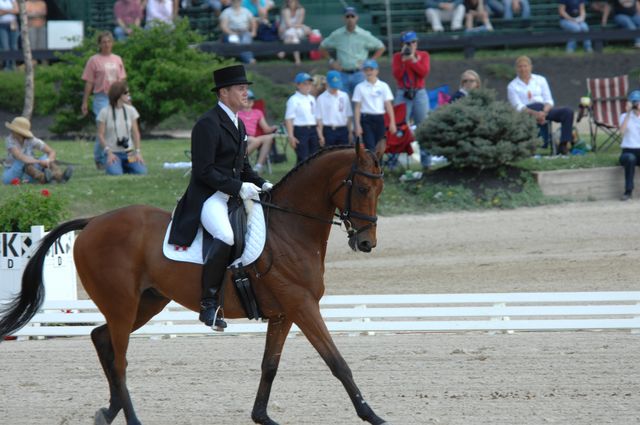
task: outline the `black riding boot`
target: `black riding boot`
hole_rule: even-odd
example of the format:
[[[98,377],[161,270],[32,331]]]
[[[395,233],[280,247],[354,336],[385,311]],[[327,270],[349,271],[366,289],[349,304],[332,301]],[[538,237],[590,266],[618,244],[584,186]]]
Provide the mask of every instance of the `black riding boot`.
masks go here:
[[[226,323],[222,318],[217,316],[219,308],[219,304],[216,297],[218,291],[221,287],[224,279],[229,261],[231,246],[218,239],[214,239],[205,259],[202,275],[202,290],[201,307],[199,320],[203,322],[208,326],[214,325],[221,330],[227,327]]]

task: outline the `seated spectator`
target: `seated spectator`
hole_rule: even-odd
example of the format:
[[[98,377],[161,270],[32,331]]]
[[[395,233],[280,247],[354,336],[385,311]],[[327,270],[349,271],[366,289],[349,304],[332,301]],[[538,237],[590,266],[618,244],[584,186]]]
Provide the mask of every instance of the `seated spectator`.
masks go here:
[[[215,16],[219,16],[222,11],[227,8],[231,6],[231,0],[207,0],[207,4],[213,9]]]
[[[621,115],[619,120],[620,124],[620,131],[623,136],[621,145],[622,151],[619,161],[624,168],[625,174],[625,191],[621,199],[623,201],[630,200],[634,186],[634,179],[635,167],[640,165],[640,90],[634,90],[629,94],[626,106],[626,112]]]
[[[503,0],[504,12],[503,18],[506,20],[510,20],[514,18],[514,15],[519,15],[523,19],[529,19],[531,14],[530,9],[530,5],[529,0]]]
[[[242,6],[242,0],[232,0],[232,5],[221,13],[220,18],[220,27],[223,33],[223,41],[229,43],[246,45],[251,44],[257,32],[257,23],[250,11]],[[253,53],[250,51],[241,52],[239,57],[242,63],[256,63]]]
[[[170,25],[173,25],[173,19],[177,16],[178,6],[178,0],[147,0],[146,7],[146,26],[150,27],[159,22],[163,22]]]
[[[47,3],[43,0],[28,0],[25,4],[28,21],[29,35],[29,39],[32,50],[47,50],[47,32],[46,28],[47,8]]]
[[[143,15],[143,10],[139,0],[117,0],[114,6],[114,15],[117,25],[114,29],[114,33],[116,40],[121,41],[126,40],[136,27],[140,28]]]
[[[17,18],[19,11],[18,5],[16,0],[0,0],[0,51],[18,51],[18,39],[19,35],[18,22]],[[15,60],[4,60],[4,70],[9,71],[15,69]]]
[[[269,12],[275,5],[272,0],[242,0],[242,6],[250,11],[255,18],[262,22],[269,23]]]
[[[477,89],[481,88],[481,80],[479,75],[476,71],[472,70],[466,70],[461,74],[460,81],[459,89],[453,94],[448,103],[452,103],[468,95],[471,90]]]
[[[248,102],[242,109],[238,111],[238,118],[241,119],[245,126],[247,137],[247,154],[253,153],[256,149],[260,148],[258,159],[253,170],[260,174],[263,170],[272,145],[275,139],[275,133],[279,127],[275,126],[269,126],[265,118],[263,111],[254,107],[255,101],[255,96],[252,90],[248,90]],[[261,131],[262,135],[258,135]]]
[[[575,33],[582,32],[588,32],[589,28],[586,22],[585,0],[559,0],[560,27],[566,31]],[[567,42],[566,49],[567,53],[572,53],[575,51],[577,43],[574,39]],[[583,43],[586,52],[592,52],[591,40],[585,39]]]
[[[633,30],[640,29],[640,0],[614,0],[613,4],[614,20],[617,26],[621,27],[621,28]],[[634,46],[636,48],[640,48],[640,37],[635,39]]]
[[[301,5],[298,0],[285,0],[284,6],[282,10],[279,28],[280,37],[285,44],[298,44],[310,34],[311,28],[305,25],[304,26],[305,14],[305,9]],[[295,64],[299,65],[301,64],[300,53],[298,50],[293,53]]]
[[[520,56],[515,63],[517,77],[510,82],[507,89],[509,101],[516,110],[526,113],[534,117],[540,129],[540,134],[546,145],[550,140],[547,122],[551,121],[561,123],[560,152],[566,155],[569,151],[569,145],[573,140],[572,132],[574,115],[573,110],[567,107],[555,107],[551,92],[547,81],[542,75],[532,74],[532,63],[530,58],[526,56]]]
[[[490,16],[500,18],[504,16],[505,6],[502,0],[485,0],[485,8]]]
[[[138,123],[139,114],[135,107],[131,106],[128,87],[126,81],[120,81],[112,84],[109,90],[109,106],[102,109],[97,117],[98,127],[98,138],[106,156],[106,171],[107,175],[138,174],[146,174],[147,172],[141,152],[141,141]]]
[[[483,0],[464,0],[465,14],[465,23],[466,31],[470,31],[474,30],[474,22],[477,20],[481,21],[484,26],[479,28],[488,31],[493,31],[493,27],[489,20],[489,13],[485,10]]]
[[[2,179],[3,184],[15,184],[14,181],[45,184],[54,180],[60,183],[65,183],[71,178],[73,167],[67,167],[63,172],[55,160],[56,152],[43,141],[35,137],[31,131],[31,122],[25,117],[15,117],[11,123],[5,122],[5,126],[12,132],[6,139],[7,157],[5,163],[5,168]],[[34,151],[42,152],[41,157],[35,158]]]
[[[616,2],[616,0],[610,0],[608,1],[595,1],[589,2],[589,6],[592,11],[596,12],[601,14],[601,26],[605,26],[607,25],[611,10],[612,9],[611,2]]]
[[[465,13],[465,8],[463,4],[463,0],[444,0],[440,1],[436,0],[426,0],[426,17],[434,32],[440,32],[445,31],[442,22],[451,22],[451,31],[458,31],[463,29],[463,21]]]
[[[327,73],[326,79],[328,87],[317,99],[317,102],[315,114],[317,122],[320,146],[325,146],[344,145],[352,143],[352,123],[353,113],[349,96],[346,92],[342,91],[342,79],[339,71],[332,70]]]

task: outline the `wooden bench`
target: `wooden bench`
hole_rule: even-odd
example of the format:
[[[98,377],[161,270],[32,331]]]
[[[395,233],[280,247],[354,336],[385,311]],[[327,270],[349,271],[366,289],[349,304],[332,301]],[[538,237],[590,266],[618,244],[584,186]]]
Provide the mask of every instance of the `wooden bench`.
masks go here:
[[[327,296],[321,300],[321,312],[331,332],[402,332],[475,331],[517,331],[612,329],[640,329],[640,292],[556,292],[549,293],[432,294]],[[76,301],[48,301],[28,325],[13,335],[20,337],[47,336],[87,336],[96,325],[104,323],[104,319],[91,300]],[[173,302],[133,335],[211,335],[212,331],[197,321],[197,313],[189,311]],[[265,333],[267,323],[244,320],[230,320],[228,329],[222,335],[253,333]],[[293,325],[291,332],[298,333],[299,329]]]

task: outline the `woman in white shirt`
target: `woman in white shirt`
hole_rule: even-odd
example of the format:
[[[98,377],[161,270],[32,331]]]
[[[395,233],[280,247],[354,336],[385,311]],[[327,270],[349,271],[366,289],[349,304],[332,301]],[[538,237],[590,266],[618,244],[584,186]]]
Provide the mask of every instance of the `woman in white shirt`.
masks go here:
[[[177,16],[178,4],[178,0],[147,0],[146,9],[146,26],[152,26],[158,22],[162,22],[173,25],[173,19]]]
[[[305,15],[305,10],[298,0],[286,0],[281,13],[281,19],[279,28],[280,38],[287,44],[299,44],[302,40],[308,36],[311,30],[307,25],[304,25]],[[293,53],[295,64],[300,65],[301,61],[300,52],[296,51]]]
[[[623,201],[630,200],[634,186],[634,179],[635,167],[640,165],[640,90],[634,90],[629,94],[626,109],[627,112],[622,114],[619,119],[620,125],[620,131],[623,136],[621,145],[622,151],[619,161],[624,168],[625,174],[625,191],[621,199]]]

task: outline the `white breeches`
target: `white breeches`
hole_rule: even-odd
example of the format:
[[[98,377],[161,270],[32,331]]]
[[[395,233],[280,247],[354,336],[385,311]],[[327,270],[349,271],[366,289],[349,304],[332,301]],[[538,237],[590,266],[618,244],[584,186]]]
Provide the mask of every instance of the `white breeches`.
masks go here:
[[[234,234],[228,216],[228,210],[227,203],[229,199],[229,195],[219,191],[217,191],[204,202],[201,212],[201,222],[205,230],[211,234],[214,239],[218,239],[229,245],[234,245]]]

